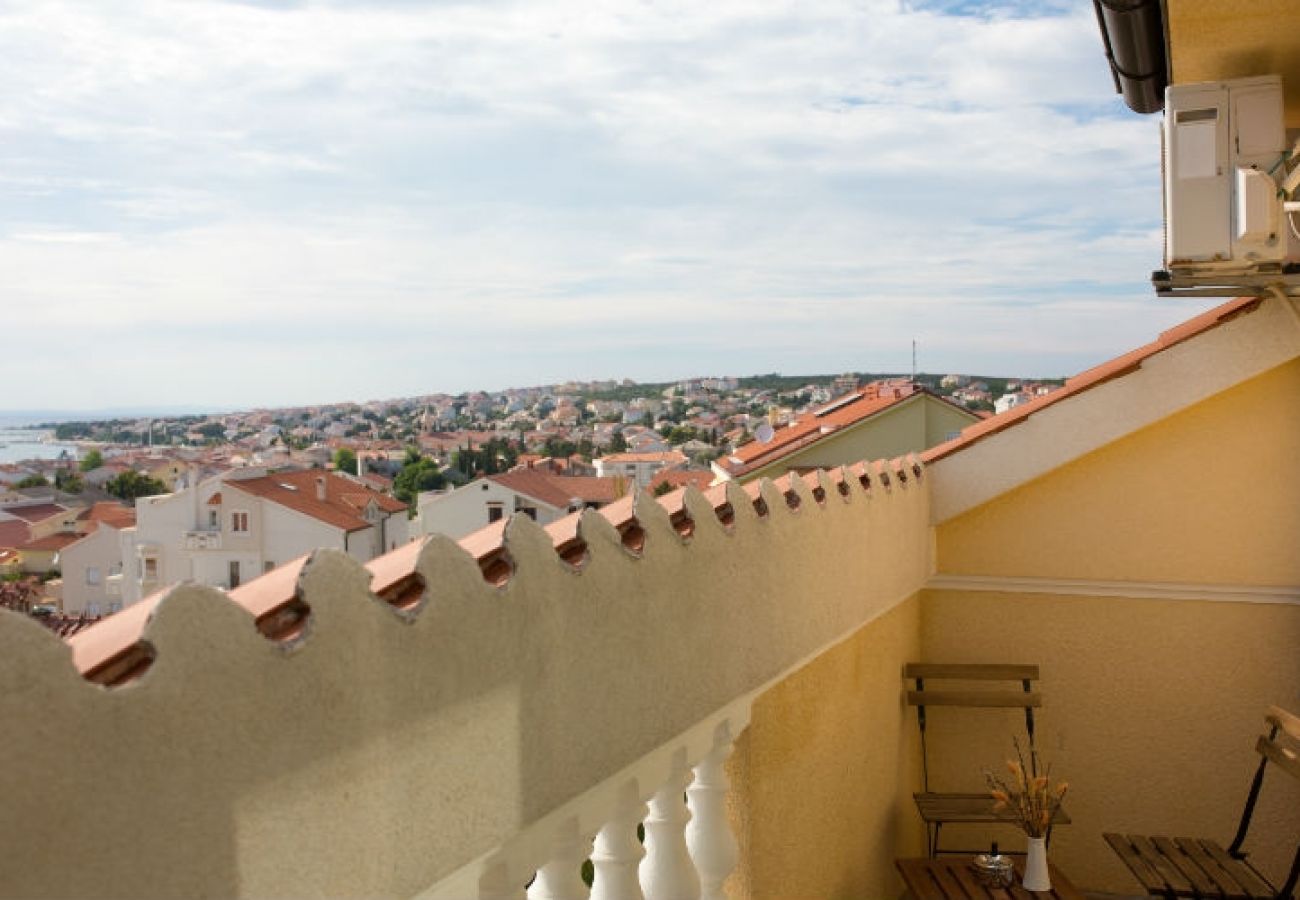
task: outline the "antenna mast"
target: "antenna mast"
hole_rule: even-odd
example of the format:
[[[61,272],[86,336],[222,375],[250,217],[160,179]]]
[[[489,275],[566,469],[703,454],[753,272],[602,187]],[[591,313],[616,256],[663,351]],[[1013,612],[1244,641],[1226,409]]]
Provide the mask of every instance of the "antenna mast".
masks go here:
[[[911,380],[914,385],[917,377],[917,342],[914,338],[912,341],[912,361]]]

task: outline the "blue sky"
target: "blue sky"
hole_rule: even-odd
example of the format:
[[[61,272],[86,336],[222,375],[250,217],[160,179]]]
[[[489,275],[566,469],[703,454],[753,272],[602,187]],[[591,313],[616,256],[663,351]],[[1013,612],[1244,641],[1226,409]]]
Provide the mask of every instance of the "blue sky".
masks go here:
[[[11,334],[0,364],[10,407],[83,408],[142,405],[240,407],[368,399],[589,378],[906,369],[915,337],[923,370],[1065,375],[1132,347],[1205,307],[1155,299],[1145,279],[1160,263],[1157,120],[1128,113],[1113,93],[1090,2],[834,0],[366,2],[0,3],[0,283]]]

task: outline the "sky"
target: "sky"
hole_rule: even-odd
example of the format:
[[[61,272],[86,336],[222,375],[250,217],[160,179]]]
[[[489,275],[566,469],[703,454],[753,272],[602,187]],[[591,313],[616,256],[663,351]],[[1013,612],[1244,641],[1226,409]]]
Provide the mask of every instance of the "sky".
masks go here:
[[[8,408],[184,407],[226,409],[374,399],[600,378],[667,380],[696,375],[908,370],[915,339],[922,371],[1045,376],[1070,374],[1143,343],[1208,305],[1156,299],[1147,278],[1161,264],[1158,119],[1131,114],[1114,93],[1090,0],[666,0],[416,0],[0,2],[0,303],[9,325],[0,367]]]

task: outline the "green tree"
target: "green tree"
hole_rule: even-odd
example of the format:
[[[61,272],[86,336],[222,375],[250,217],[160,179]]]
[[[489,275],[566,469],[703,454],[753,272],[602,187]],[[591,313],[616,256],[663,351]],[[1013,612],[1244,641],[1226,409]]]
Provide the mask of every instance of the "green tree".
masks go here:
[[[625,437],[621,431],[613,433],[609,446],[608,452],[613,453],[627,452],[628,445]]]
[[[76,473],[70,470],[59,470],[55,476],[55,486],[58,490],[70,493],[80,493],[84,488],[84,483],[81,477]]]
[[[88,472],[98,468],[104,464],[104,460],[101,452],[97,449],[91,449],[80,462],[79,467],[82,472]]]
[[[653,490],[653,496],[658,497],[669,493],[675,489],[673,484],[666,480],[657,484]]]
[[[356,474],[357,470],[357,458],[355,452],[349,448],[344,447],[337,449],[332,460],[336,471]]]
[[[131,501],[143,496],[149,496],[167,493],[167,488],[161,481],[134,471],[128,470],[110,480],[104,485],[104,489],[110,494],[123,500]]]
[[[413,462],[407,462],[394,479],[394,495],[400,500],[409,504],[415,503],[420,492],[441,489],[446,483],[446,479],[434,460],[421,457]]]
[[[48,486],[49,482],[46,478],[39,474],[35,474],[23,478],[15,484],[15,489]]]

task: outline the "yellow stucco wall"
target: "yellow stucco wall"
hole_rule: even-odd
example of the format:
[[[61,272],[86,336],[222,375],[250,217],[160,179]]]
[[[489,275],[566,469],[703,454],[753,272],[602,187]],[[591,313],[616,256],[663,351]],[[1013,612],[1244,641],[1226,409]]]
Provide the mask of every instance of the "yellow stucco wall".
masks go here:
[[[756,700],[750,726],[737,743],[728,771],[736,788],[731,795],[732,816],[741,850],[740,865],[729,883],[732,898],[882,898],[899,896],[903,888],[892,863],[897,856],[923,853],[924,831],[911,808],[910,791],[920,775],[916,723],[902,702],[900,675],[903,664],[918,657],[921,600],[914,596],[787,678]]]
[[[1300,29],[1296,29],[1297,13],[1295,0],[1252,0],[1248,4],[1221,0],[1166,0],[1173,80],[1177,83],[1217,80],[1271,74],[1282,74],[1287,94],[1286,105],[1287,128],[1300,127]]]
[[[1038,662],[1046,698],[1040,745],[1073,786],[1069,807],[1076,822],[1058,833],[1053,851],[1059,863],[1088,888],[1132,892],[1137,884],[1101,840],[1104,830],[1207,836],[1227,844],[1233,835],[1255,763],[1254,744],[1267,704],[1300,709],[1300,604],[1142,598],[1140,583],[1129,597],[1074,596],[1082,588],[1056,585],[1057,594],[930,589],[923,602],[922,650],[928,662]],[[1300,581],[1300,363],[1292,361],[1101,449],[937,527],[938,572],[945,574],[1201,585],[1294,586]],[[976,712],[952,711],[950,740],[930,737],[939,776],[977,781],[981,767],[999,764],[1019,723],[1003,720],[989,726]],[[1256,859],[1270,873],[1284,874],[1300,831],[1300,785],[1284,776],[1271,778],[1257,816]]]
[[[1215,584],[1300,585],[1300,405],[1300,361],[1290,362],[1144,429],[938,526],[938,565],[940,573]]]
[[[864,459],[886,459],[921,451],[944,441],[949,435],[973,423],[976,418],[928,395],[922,395],[910,401],[900,404],[841,432],[829,435],[801,451],[789,455],[740,479],[746,483],[760,477],[778,477],[792,468],[811,467],[834,467],[857,462]]]
[[[1101,839],[1104,831],[1205,836],[1227,844],[1233,837],[1258,756],[1252,751],[1268,704],[1300,709],[1300,607],[1292,605],[930,591],[924,597],[921,643],[926,661],[1040,663],[1045,704],[1039,714],[1039,745],[1057,773],[1071,783],[1068,808],[1074,822],[1053,835],[1052,857],[1080,886],[1134,895],[1139,886]],[[939,787],[979,789],[981,768],[998,766],[1011,751],[1010,736],[1023,729],[1015,715],[944,709],[930,716],[931,775]],[[1267,781],[1247,846],[1266,873],[1284,877],[1300,833],[1300,783],[1275,769]],[[981,845],[993,831],[953,833]],[[1012,831],[1000,831],[1005,846],[1017,847],[1021,841]]]

